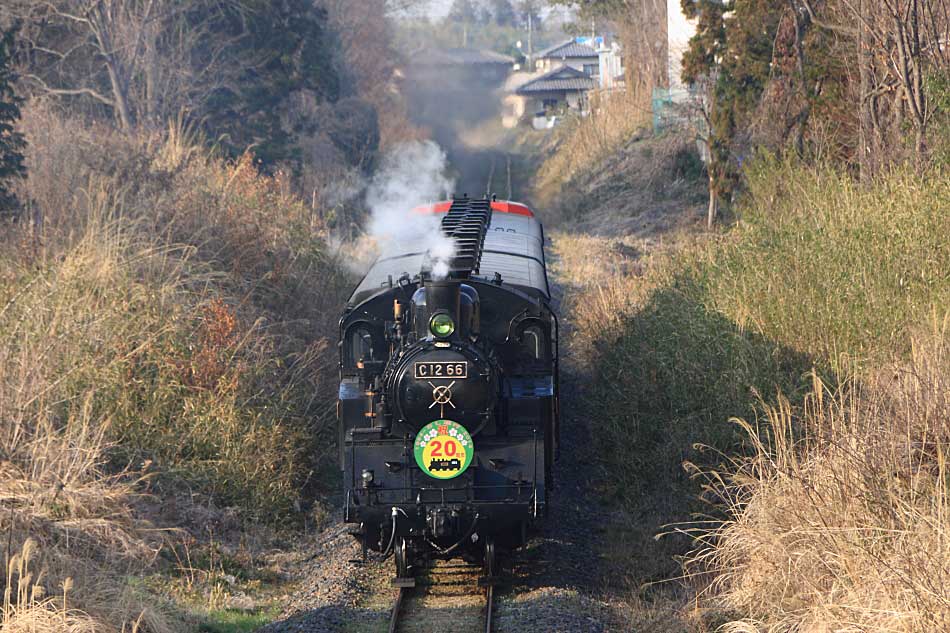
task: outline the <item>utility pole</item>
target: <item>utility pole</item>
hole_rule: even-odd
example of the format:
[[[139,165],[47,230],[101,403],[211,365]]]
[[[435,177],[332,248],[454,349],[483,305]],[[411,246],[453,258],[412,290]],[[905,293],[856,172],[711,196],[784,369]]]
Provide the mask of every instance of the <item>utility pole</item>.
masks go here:
[[[529,4],[528,17],[528,66],[530,71],[534,72],[533,57],[533,9]]]

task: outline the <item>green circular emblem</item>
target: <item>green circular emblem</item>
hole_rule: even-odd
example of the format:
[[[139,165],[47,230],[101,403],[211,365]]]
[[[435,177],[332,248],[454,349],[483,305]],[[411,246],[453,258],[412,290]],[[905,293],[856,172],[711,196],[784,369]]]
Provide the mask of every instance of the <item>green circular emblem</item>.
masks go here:
[[[474,448],[471,436],[464,426],[456,422],[448,420],[436,420],[423,427],[416,436],[414,443],[414,454],[416,462],[428,476],[438,479],[451,479],[463,473],[469,466],[472,460]]]

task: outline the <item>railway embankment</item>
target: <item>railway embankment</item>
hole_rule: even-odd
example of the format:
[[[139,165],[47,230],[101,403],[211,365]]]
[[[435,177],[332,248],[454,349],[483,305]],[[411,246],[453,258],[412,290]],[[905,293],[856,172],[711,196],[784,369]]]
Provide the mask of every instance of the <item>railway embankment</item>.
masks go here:
[[[947,348],[950,307],[950,248],[942,230],[950,221],[946,173],[898,171],[867,188],[829,167],[765,159],[746,168],[746,190],[728,223],[710,234],[697,228],[638,234],[607,222],[591,235],[570,222],[553,238],[561,276],[570,287],[566,312],[573,322],[572,352],[588,373],[582,398],[591,419],[600,491],[616,513],[601,543],[631,591],[629,621],[647,623],[659,607],[679,612],[657,630],[702,631],[721,625],[786,630],[812,626],[835,630],[855,621],[868,630],[939,630],[949,614],[945,578],[950,552],[941,545],[950,531],[946,481],[948,398]]]
[[[213,155],[180,128],[163,135],[125,135],[103,126],[90,126],[34,106],[23,120],[31,169],[25,195],[40,212],[4,229],[0,255],[0,411],[2,426],[2,526],[9,569],[3,630],[179,632],[193,630],[241,630],[265,619],[266,606],[284,577],[280,547],[287,528],[320,518],[319,506],[306,507],[304,490],[320,481],[320,469],[332,458],[335,350],[330,342],[348,272],[333,259],[318,219],[275,178],[261,175],[249,155],[231,164]]]

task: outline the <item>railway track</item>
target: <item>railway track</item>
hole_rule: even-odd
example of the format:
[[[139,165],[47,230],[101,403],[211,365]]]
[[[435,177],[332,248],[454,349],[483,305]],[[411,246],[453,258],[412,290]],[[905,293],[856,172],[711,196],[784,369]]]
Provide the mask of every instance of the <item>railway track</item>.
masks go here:
[[[499,155],[494,155],[491,160],[485,194],[487,198],[500,192],[493,191],[497,172],[499,171]],[[504,154],[504,167],[507,190],[507,194],[505,198],[509,200],[513,199],[511,164],[511,158],[508,154]]]
[[[450,630],[454,633],[476,632],[493,633],[494,585],[480,587],[478,581],[483,569],[456,561],[446,562],[437,562],[413,588],[400,588],[391,610],[388,633],[429,633],[440,630]]]

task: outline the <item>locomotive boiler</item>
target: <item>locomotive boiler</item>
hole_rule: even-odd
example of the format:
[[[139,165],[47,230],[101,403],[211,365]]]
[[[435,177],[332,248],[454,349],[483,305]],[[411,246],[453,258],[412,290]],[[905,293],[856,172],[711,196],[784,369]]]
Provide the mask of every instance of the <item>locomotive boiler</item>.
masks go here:
[[[558,448],[558,322],[552,307],[545,265],[543,228],[529,208],[518,203],[466,197],[413,211],[439,216],[441,231],[455,242],[455,254],[439,278],[433,274],[433,260],[428,252],[391,253],[376,262],[349,299],[340,323],[339,443],[344,495],[344,519],[365,549],[395,555],[397,585],[412,586],[415,567],[425,559],[459,557],[484,564],[486,577],[497,575],[496,551],[520,547],[546,510]]]

